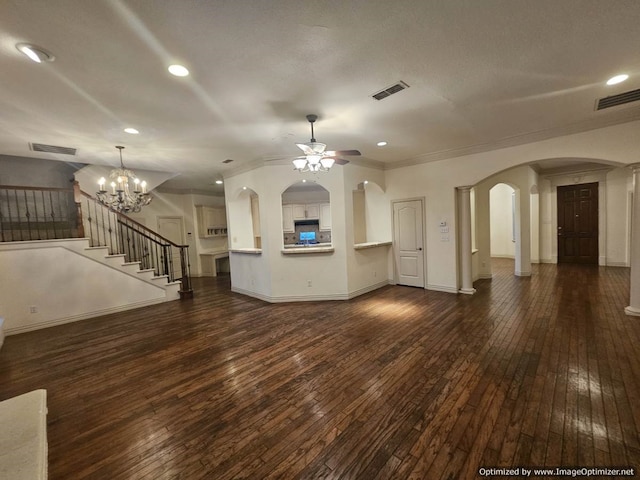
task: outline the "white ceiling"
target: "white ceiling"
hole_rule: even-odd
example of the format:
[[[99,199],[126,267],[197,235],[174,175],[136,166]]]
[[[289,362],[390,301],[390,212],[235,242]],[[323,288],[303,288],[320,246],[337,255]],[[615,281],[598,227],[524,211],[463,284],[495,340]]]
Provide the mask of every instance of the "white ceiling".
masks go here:
[[[299,155],[295,142],[309,141],[308,113],[319,114],[314,136],[332,149],[360,149],[363,162],[380,162],[385,168],[448,157],[590,129],[640,118],[640,103],[594,112],[595,99],[640,87],[640,3],[636,0],[397,0],[391,1],[369,0],[1,0],[0,5],[0,154],[109,165],[118,163],[115,145],[125,145],[124,157],[127,167],[180,173],[166,184],[171,187],[214,190],[213,179],[245,164]],[[30,42],[55,54],[56,62],[38,65],[30,61],[15,48],[17,42]],[[76,156],[31,152],[30,142],[78,148]],[[380,101],[372,100],[371,95],[402,79],[411,88]],[[191,70],[191,76],[181,79],[167,73],[167,65],[180,62]],[[609,88],[603,82],[621,71],[630,75],[629,81]],[[139,136],[122,133],[128,125],[139,129]],[[390,143],[382,149],[375,144],[382,139]]]

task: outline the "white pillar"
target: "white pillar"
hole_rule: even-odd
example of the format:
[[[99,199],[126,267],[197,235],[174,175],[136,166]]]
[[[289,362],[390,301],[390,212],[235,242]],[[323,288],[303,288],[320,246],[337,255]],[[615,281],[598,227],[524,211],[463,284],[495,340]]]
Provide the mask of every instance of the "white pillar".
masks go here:
[[[467,186],[463,187],[458,187],[459,229],[460,233],[460,256],[462,288],[459,291],[459,293],[468,294],[474,294],[476,290],[473,288],[472,273],[472,246],[471,223],[471,209],[470,192],[472,187]]]
[[[633,199],[631,225],[631,251],[630,264],[631,268],[630,277],[630,305],[624,309],[627,315],[640,316],[640,164],[631,165],[633,173]]]

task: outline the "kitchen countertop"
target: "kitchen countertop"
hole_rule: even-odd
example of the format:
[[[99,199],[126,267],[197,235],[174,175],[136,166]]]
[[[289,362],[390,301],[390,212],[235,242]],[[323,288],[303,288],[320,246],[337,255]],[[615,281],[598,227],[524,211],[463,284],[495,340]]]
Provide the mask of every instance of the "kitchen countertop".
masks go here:
[[[320,244],[306,245],[285,245],[281,252],[281,253],[286,254],[300,254],[323,253],[333,253],[334,249],[331,243],[318,243]]]

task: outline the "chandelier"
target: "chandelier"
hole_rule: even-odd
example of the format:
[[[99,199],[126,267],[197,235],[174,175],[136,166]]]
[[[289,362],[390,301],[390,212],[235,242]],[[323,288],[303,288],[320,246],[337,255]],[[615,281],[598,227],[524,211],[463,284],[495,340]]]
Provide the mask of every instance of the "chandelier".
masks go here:
[[[120,168],[113,169],[109,175],[111,191],[109,193],[106,188],[106,181],[104,177],[100,178],[98,182],[99,190],[96,194],[98,200],[104,205],[115,211],[122,213],[135,213],[140,212],[142,208],[150,203],[152,198],[147,191],[147,185],[145,181],[140,181],[132,171],[124,167],[122,157],[122,150],[126,147],[122,146],[116,146],[120,153]]]

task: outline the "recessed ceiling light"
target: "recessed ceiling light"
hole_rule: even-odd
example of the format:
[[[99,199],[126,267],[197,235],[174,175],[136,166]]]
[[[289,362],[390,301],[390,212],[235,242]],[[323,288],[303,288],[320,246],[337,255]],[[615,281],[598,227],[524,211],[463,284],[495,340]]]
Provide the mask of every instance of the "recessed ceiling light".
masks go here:
[[[387,142],[385,141],[381,141],[377,143],[377,146],[382,147],[382,146],[386,146],[387,144]]]
[[[218,180],[215,181],[215,183],[219,185],[223,184],[223,180],[218,179]]]
[[[124,132],[131,134],[139,134],[139,131],[137,129],[129,127],[124,129]]]
[[[247,190],[247,187],[245,186],[242,187],[243,190]]]
[[[304,179],[303,178],[302,183],[306,183],[307,181],[308,180]]]
[[[53,54],[42,48],[31,44],[23,43],[19,43],[15,45],[19,51],[25,55],[33,61],[37,63],[50,62],[54,61],[55,57]]]
[[[189,71],[185,66],[175,64],[168,67],[168,71],[172,74],[176,76],[182,77],[187,76],[189,75]]]
[[[628,79],[629,75],[625,74],[621,74],[613,77],[609,79],[606,83],[608,85],[614,85],[622,82]]]
[[[364,180],[363,184],[366,185],[370,182],[366,181],[368,180]]]

